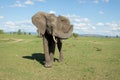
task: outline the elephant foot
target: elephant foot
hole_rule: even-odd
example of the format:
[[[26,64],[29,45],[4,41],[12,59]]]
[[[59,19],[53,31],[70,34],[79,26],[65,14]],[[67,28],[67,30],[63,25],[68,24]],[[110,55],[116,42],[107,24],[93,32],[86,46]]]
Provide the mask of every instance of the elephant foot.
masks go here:
[[[57,61],[62,62],[63,62],[64,58],[62,54],[59,56],[59,60]]]
[[[62,58],[57,61],[59,62],[63,62],[64,59]]]
[[[44,67],[47,68],[51,68],[52,66],[52,62],[48,62],[50,63],[45,63]]]

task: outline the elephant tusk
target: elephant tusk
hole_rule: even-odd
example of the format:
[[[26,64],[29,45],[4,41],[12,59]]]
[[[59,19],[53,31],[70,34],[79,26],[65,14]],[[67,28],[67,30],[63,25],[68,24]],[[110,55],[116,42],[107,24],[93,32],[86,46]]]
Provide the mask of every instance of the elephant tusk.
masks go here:
[[[57,39],[56,41],[55,36],[53,36],[53,39],[55,43],[57,43]]]
[[[37,33],[39,37],[39,30],[37,28]]]
[[[41,37],[41,34],[39,30],[37,28],[38,36],[39,37]]]
[[[40,31],[38,31],[38,34],[40,38]]]

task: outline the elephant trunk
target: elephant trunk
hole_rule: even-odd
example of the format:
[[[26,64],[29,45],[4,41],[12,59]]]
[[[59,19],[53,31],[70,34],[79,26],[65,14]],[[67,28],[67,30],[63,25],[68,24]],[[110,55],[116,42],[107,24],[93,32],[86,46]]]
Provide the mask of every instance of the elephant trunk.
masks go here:
[[[52,35],[54,42],[57,43],[57,41],[54,35],[53,34],[53,26],[47,26],[47,30],[46,31],[51,35]]]

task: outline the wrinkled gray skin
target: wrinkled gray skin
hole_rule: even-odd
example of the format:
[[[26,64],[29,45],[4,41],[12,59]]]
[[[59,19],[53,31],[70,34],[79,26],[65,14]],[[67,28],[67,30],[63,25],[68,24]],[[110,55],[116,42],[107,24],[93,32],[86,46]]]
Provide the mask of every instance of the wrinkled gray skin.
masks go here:
[[[73,27],[70,23],[69,19],[63,16],[58,16],[58,17],[53,14],[49,14],[44,12],[40,12],[36,13],[35,15],[33,15],[32,19],[32,23],[36,26],[38,30],[37,31],[39,34],[40,36],[40,33],[43,37],[44,52],[45,54],[45,65],[43,65],[47,68],[52,67],[53,62],[54,58],[54,54],[56,45],[56,43],[60,54],[59,56],[59,60],[60,62],[63,61],[62,45],[62,41],[60,40],[65,39],[66,39],[70,37],[72,33],[73,29]]]

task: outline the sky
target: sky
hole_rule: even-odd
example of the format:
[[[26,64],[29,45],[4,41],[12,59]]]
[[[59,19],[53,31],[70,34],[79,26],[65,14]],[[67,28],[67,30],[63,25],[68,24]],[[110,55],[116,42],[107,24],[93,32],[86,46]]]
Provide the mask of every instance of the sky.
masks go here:
[[[5,32],[18,31],[18,29],[20,29],[25,32],[36,32],[36,27],[32,24],[31,19],[32,16],[36,13],[40,11],[49,13],[53,13],[58,16],[61,15],[68,17],[70,20],[71,24],[73,24],[74,28],[73,32],[75,33],[82,34],[96,34],[108,36],[113,36],[120,35],[120,0],[0,0],[0,29],[4,30]]]

